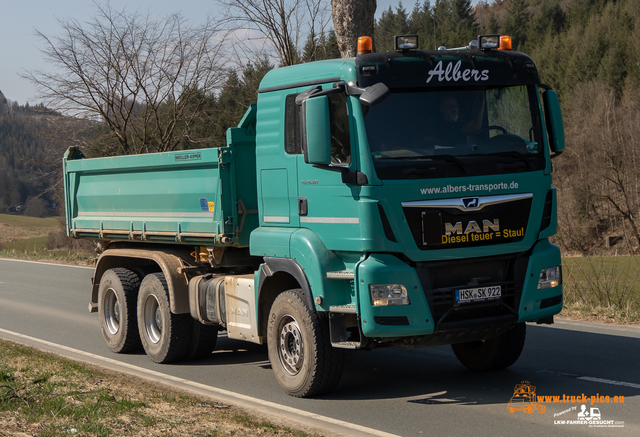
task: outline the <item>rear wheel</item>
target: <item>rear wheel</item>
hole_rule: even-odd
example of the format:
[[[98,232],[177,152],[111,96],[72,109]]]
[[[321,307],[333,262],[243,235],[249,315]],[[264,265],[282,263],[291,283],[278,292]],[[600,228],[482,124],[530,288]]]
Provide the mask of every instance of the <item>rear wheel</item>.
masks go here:
[[[179,361],[185,358],[188,352],[190,344],[192,327],[192,320],[189,314],[173,314],[170,310],[169,293],[165,277],[162,273],[153,273],[146,276],[140,286],[137,309],[138,326],[143,347],[145,351],[152,361],[161,364]]]
[[[483,341],[479,341],[457,344],[452,344],[453,351],[460,362],[466,367],[471,370],[481,371],[502,369],[513,365],[518,359],[523,349],[526,335],[526,327],[525,323],[518,323],[506,332],[498,336]]]
[[[130,270],[123,268],[114,268],[106,271],[101,278],[98,293],[98,309],[100,324],[105,341],[110,349],[116,353],[126,353],[135,351],[142,347],[138,331],[136,313],[136,303],[140,282],[138,276]]]
[[[325,314],[316,312],[306,307],[301,289],[287,291],[278,296],[272,305],[268,325],[268,349],[270,361],[277,380],[286,393],[296,397],[309,397],[329,392],[335,389],[341,377],[344,364],[344,351],[332,347],[330,342],[328,318]]]

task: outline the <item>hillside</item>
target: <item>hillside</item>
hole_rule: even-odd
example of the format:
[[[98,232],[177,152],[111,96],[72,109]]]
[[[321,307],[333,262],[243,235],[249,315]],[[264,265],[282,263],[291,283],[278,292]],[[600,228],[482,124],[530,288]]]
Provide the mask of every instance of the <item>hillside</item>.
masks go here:
[[[0,90],[0,213],[11,212],[23,212],[35,216],[45,216],[55,212],[54,203],[60,203],[55,194],[56,177],[64,146],[59,141],[46,137],[51,130],[51,126],[61,116],[42,106],[30,107],[29,105],[21,106],[7,99]]]

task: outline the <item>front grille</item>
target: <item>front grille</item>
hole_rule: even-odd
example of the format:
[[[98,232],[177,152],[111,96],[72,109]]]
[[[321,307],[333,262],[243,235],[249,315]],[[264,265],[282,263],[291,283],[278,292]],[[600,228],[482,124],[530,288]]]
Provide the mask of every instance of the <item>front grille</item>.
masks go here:
[[[525,238],[533,196],[529,194],[505,196],[490,196],[471,198],[447,199],[428,201],[402,202],[403,210],[411,233],[418,248],[422,250],[428,250],[471,247],[516,242]],[[487,205],[479,208],[461,206],[465,202],[472,206],[486,201]]]
[[[505,318],[507,315],[517,317],[528,261],[528,254],[513,255],[492,257],[479,259],[427,262],[416,263],[415,267],[433,316],[436,332],[449,329],[453,326],[461,326],[485,319]],[[487,301],[458,304],[455,300],[455,290],[476,287],[496,286],[500,284],[502,296],[498,299]]]

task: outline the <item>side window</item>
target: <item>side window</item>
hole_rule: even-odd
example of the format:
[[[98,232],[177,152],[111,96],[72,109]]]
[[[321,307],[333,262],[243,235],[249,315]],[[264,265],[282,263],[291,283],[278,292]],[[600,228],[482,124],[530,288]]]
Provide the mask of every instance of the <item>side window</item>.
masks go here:
[[[284,134],[285,152],[288,154],[298,154],[302,153],[302,146],[300,128],[300,107],[295,104],[295,99],[298,94],[291,94],[286,97],[285,106],[285,130]]]
[[[349,165],[351,161],[350,132],[346,95],[342,93],[328,94],[331,129],[331,150],[332,164],[337,165]],[[285,152],[288,154],[302,154],[301,113],[301,107],[295,104],[296,93],[286,96],[285,105],[285,121],[284,126],[285,130],[284,134]]]
[[[329,105],[331,129],[331,162],[335,165],[349,165],[351,161],[350,133],[347,101],[344,93],[329,94]]]

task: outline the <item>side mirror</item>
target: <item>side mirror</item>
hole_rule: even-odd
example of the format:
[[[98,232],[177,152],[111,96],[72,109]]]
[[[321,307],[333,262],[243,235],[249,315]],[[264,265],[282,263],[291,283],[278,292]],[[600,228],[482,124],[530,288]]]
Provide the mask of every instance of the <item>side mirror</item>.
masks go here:
[[[329,165],[331,162],[331,139],[330,126],[329,103],[327,95],[305,99],[302,104],[303,122],[303,146],[305,162],[314,165]]]
[[[389,88],[383,83],[377,83],[364,89],[364,92],[360,95],[359,99],[361,103],[367,106],[373,106],[378,104],[385,100],[389,96],[390,92]]]
[[[558,95],[554,90],[548,89],[542,93],[545,110],[545,120],[548,132],[551,152],[554,152],[555,156],[559,155],[565,149],[565,139],[563,122]]]

